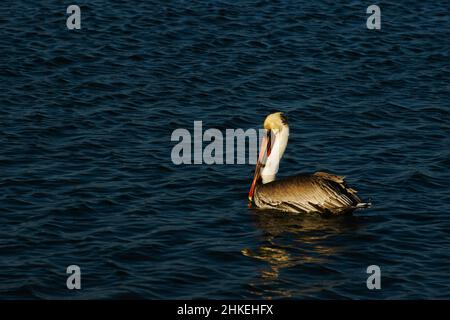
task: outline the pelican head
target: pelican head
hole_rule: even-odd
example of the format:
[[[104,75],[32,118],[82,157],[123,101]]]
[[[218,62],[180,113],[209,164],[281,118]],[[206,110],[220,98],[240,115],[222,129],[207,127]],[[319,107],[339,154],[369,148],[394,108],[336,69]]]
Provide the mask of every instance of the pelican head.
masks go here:
[[[274,112],[276,113],[269,114],[266,118],[264,122],[264,129],[269,130],[279,131],[288,126],[288,121],[286,116],[281,112]]]

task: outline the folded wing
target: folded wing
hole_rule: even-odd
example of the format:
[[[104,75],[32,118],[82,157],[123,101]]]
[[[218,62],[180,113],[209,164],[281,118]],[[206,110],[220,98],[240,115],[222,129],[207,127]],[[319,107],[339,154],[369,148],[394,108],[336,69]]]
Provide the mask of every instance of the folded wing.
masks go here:
[[[299,175],[274,181],[266,184],[259,185],[256,190],[254,200],[257,207],[267,209],[274,209],[291,212],[299,212],[310,213],[315,212],[327,214],[341,214],[352,211],[358,208],[370,206],[370,203],[365,203],[357,196],[356,191],[346,185],[343,177],[323,172],[317,172],[312,175]]]

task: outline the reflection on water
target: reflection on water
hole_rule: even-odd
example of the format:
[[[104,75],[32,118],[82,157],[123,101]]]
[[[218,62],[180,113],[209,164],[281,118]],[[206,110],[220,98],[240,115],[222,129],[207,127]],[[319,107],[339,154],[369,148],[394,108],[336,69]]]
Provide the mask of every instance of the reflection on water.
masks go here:
[[[272,287],[274,282],[283,282],[281,270],[292,268],[300,271],[299,265],[321,265],[327,263],[330,257],[341,251],[340,245],[332,239],[344,233],[355,232],[358,227],[358,218],[354,216],[330,217],[326,218],[316,215],[293,214],[267,210],[253,210],[256,227],[262,230],[263,234],[262,244],[254,250],[247,248],[241,250],[242,254],[251,258],[266,262],[268,267],[260,270],[260,274],[255,278],[257,283],[249,284],[253,287],[267,286]],[[282,297],[290,297],[291,293],[288,289],[275,292]]]

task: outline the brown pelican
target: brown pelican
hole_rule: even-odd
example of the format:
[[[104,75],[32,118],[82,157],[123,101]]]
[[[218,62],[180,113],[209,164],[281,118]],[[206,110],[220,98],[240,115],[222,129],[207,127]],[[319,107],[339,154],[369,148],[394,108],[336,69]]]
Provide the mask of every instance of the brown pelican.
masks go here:
[[[283,113],[278,112],[268,115],[264,122],[265,135],[262,141],[251,188],[249,194],[250,203],[261,209],[273,209],[290,212],[332,214],[336,215],[349,213],[358,208],[370,207],[370,203],[363,202],[357,195],[355,190],[347,186],[344,181],[344,177],[324,172],[317,172],[313,174],[303,174],[281,179],[275,180],[279,165],[288,141],[289,129],[287,118]]]

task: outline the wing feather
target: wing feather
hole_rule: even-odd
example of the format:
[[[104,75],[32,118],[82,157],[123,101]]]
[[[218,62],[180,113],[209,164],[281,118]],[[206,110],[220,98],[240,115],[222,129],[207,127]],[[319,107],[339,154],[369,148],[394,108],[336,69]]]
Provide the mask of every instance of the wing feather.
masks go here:
[[[265,184],[259,185],[256,190],[254,200],[257,207],[276,209],[284,211],[297,212],[313,212],[337,214],[353,210],[366,204],[357,196],[355,190],[347,186],[343,177],[323,172],[318,172],[312,175],[300,175],[278,180]]]

